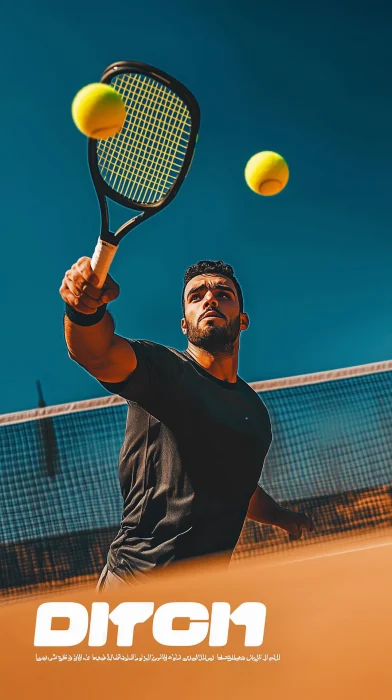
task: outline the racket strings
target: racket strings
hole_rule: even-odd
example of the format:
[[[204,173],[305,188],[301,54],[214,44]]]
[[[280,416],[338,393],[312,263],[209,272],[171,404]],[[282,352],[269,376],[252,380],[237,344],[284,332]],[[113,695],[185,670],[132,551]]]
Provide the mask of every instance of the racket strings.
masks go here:
[[[117,181],[119,174],[126,180],[133,182],[133,189],[124,189],[124,179],[121,187],[118,182],[110,180],[111,186],[116,187],[126,196],[135,199],[151,199],[151,190],[160,194],[164,191],[169,179],[171,185],[181,168],[174,165],[181,165],[183,158],[167,149],[170,140],[161,138],[161,154],[158,149],[146,144],[146,133],[150,124],[142,124],[139,118],[134,128],[123,141],[116,153],[118,164],[117,171],[111,167],[111,173]],[[142,145],[145,151],[140,146],[140,137],[137,144],[133,139],[136,134],[143,138]],[[126,169],[133,166],[132,178],[127,177]],[[149,188],[150,193],[141,191]],[[171,156],[172,163],[168,161],[168,156]],[[155,177],[151,170],[155,169]],[[113,164],[113,156],[110,163]],[[150,197],[145,197],[148,193]],[[162,153],[162,147],[165,152]]]
[[[116,141],[112,146],[116,149],[114,154],[117,158],[117,164],[113,159],[113,151],[105,153],[110,156],[110,165],[114,163],[115,169],[110,168],[111,176],[115,175],[114,181],[111,177],[108,184],[115,189],[117,185],[118,176],[123,177],[123,186],[127,180],[126,173],[127,169],[130,165],[131,158],[133,158],[133,170],[132,174],[141,186],[146,184],[145,179],[141,177],[141,173],[142,165],[148,163],[148,157],[143,157],[140,147],[140,142],[144,137],[144,133],[141,128],[140,121],[140,111],[137,107],[137,102],[139,91],[135,91],[133,96],[124,90],[120,90],[125,98],[129,97],[128,103],[129,111],[134,116],[133,125],[127,124],[128,130],[123,134],[119,134]],[[144,105],[146,110],[150,108],[151,104],[149,93],[149,84],[147,83],[144,96],[145,101]],[[116,81],[120,88],[124,88],[123,81]],[[121,193],[124,194],[124,188],[120,188]],[[138,134],[138,129],[140,129],[140,136],[136,138]]]
[[[162,188],[166,188],[168,178],[170,175],[170,169],[168,165],[163,164],[169,160],[170,156],[174,157],[171,170],[178,173],[181,167],[174,168],[176,158],[178,159],[177,153],[173,152],[178,148],[178,139],[175,138],[174,127],[178,125],[172,115],[171,122],[171,129],[170,124],[165,138],[161,133],[161,145],[162,149],[161,156],[157,158],[157,153],[150,153],[150,160],[155,161],[154,165],[165,166],[160,168],[156,168],[156,175],[155,179],[160,182],[155,183]],[[146,140],[149,127],[153,127],[151,118],[144,119],[142,114],[140,118],[139,128],[141,129],[141,136]],[[174,100],[178,101],[177,96],[173,92],[166,94],[164,102],[161,106],[165,109],[171,110]],[[144,165],[144,171],[146,171],[147,158],[142,158]],[[137,172],[138,178],[143,177],[144,173],[139,171]],[[140,149],[136,149],[137,155],[142,156]],[[131,191],[130,196],[132,197],[134,193]],[[186,147],[183,154],[185,155]]]
[[[147,76],[133,73],[119,75],[112,81],[112,85],[123,97],[127,110],[127,116],[123,129],[114,137],[97,142],[98,163],[101,175],[107,184],[117,192],[134,201],[149,203],[157,201],[163,197],[173,184],[180,173],[186,153],[191,131],[191,117],[188,109],[179,96],[169,88]]]
[[[163,165],[163,158],[159,159],[159,155],[156,148],[149,148],[148,141],[148,129],[154,130],[154,125],[151,116],[151,110],[153,106],[154,95],[151,95],[151,85],[147,84],[144,97],[145,100],[144,105],[145,112],[143,114],[139,109],[136,101],[140,95],[136,94],[136,99],[131,100],[130,107],[133,113],[134,118],[133,127],[129,132],[128,136],[124,139],[124,146],[131,149],[134,160],[138,161],[138,166],[134,167],[133,174],[137,180],[139,186],[145,186],[148,175],[148,166],[155,161],[161,160]],[[140,146],[141,144],[147,148],[147,153],[143,153]],[[132,198],[135,194],[134,190],[127,195]],[[155,183],[150,182],[150,185]]]

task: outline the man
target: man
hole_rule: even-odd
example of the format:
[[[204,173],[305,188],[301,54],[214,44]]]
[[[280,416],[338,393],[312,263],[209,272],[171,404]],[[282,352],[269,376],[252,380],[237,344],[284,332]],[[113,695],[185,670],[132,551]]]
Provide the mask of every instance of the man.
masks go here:
[[[108,276],[103,290],[97,289],[89,258],[83,257],[66,272],[60,291],[67,307],[64,319],[65,336],[70,356],[101,382],[106,389],[128,400],[128,416],[124,442],[120,455],[120,481],[124,504],[121,527],[110,548],[106,565],[99,582],[99,589],[132,583],[175,561],[217,552],[228,562],[241,532],[245,517],[279,526],[296,538],[301,536],[302,528],[313,529],[312,521],[305,515],[282,508],[257,484],[271,441],[271,429],[267,410],[258,395],[237,374],[240,333],[248,328],[249,320],[243,309],[242,291],[231,266],[220,262],[202,261],[188,268],[184,277],[182,331],[188,340],[188,349],[182,352],[147,341],[127,340],[115,334],[112,317],[106,310],[106,304],[119,296],[119,286]]]

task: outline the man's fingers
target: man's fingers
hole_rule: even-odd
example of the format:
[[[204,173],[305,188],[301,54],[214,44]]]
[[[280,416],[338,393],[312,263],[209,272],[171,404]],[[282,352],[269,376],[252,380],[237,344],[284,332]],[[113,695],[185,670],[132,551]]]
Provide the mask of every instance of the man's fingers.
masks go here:
[[[82,257],[66,272],[59,291],[61,296],[69,305],[83,313],[94,313],[98,307],[115,299],[119,296],[119,286],[108,274],[102,289],[97,287],[98,279],[91,267],[91,259],[87,257]]]
[[[88,314],[94,314],[97,308],[97,303],[93,301],[94,305],[94,308],[92,308],[85,303],[85,297],[76,297],[68,288],[62,291],[61,295],[64,300],[70,306],[81,313]],[[91,304],[93,302],[87,297],[87,298]]]
[[[107,274],[105,282],[103,286],[104,291],[105,290],[112,290],[118,292],[119,292],[119,285],[113,279],[109,274]]]
[[[74,281],[74,278],[71,271],[67,271],[59,291],[62,297],[69,305],[83,313],[89,312],[90,313],[94,313],[102,304],[106,303],[103,297],[97,298],[92,298],[88,292],[92,289],[94,293],[100,294],[102,291],[92,287],[86,282],[84,282],[84,291],[78,287]]]
[[[73,265],[71,269],[74,270],[82,276],[84,281],[86,281],[95,286],[100,282],[97,276],[94,272],[91,266],[91,259],[87,257],[82,257]]]
[[[102,300],[105,304],[116,299],[119,295],[119,285],[113,280],[109,274],[108,274],[104,285],[102,289]]]
[[[309,516],[305,513],[297,513],[296,521],[299,528],[305,528],[311,532],[314,528],[313,522],[310,516]]]
[[[293,524],[291,532],[289,530],[289,541],[295,541],[301,539],[303,533],[303,529],[306,528],[307,531],[312,532],[314,529],[314,524],[311,518],[305,514],[300,514],[296,514],[296,520],[295,524]]]
[[[88,289],[88,293],[92,298],[96,298],[100,296],[101,290],[93,283],[98,279],[95,274],[91,269],[90,265],[82,265],[82,268],[76,262],[66,274],[68,278],[72,279],[78,290],[82,292]]]
[[[290,539],[294,540],[298,540],[301,538],[302,534],[302,527],[301,525],[297,525],[297,532],[294,534],[290,535]]]
[[[72,270],[68,270],[65,274],[65,277],[67,285],[73,294],[77,297],[89,297],[93,301],[96,307],[96,302],[99,298],[101,294],[101,290],[89,283],[84,280],[81,276],[76,273],[73,273]],[[87,306],[90,305],[86,302]]]
[[[310,516],[304,515],[304,519],[303,526],[307,528],[308,531],[313,531],[314,529],[314,525],[312,520]]]
[[[118,292],[114,289],[110,289],[112,290],[107,290],[103,292],[102,297],[101,299],[103,303],[108,303],[113,300],[117,298],[118,294]]]
[[[98,300],[93,299],[79,290],[75,284],[69,270],[63,279],[60,289],[60,294],[64,301],[70,306],[81,313],[90,314],[94,313],[102,303]]]
[[[96,311],[102,305],[107,302],[103,296],[99,298],[91,297],[88,293],[88,288],[84,291],[80,291],[77,287],[73,282],[72,278],[66,275],[65,280],[65,285],[67,289],[71,292],[72,296],[72,306],[76,307],[80,303],[93,311]],[[97,292],[101,292],[101,290],[94,290]],[[107,300],[110,301],[111,297]],[[86,285],[89,283],[85,283]]]

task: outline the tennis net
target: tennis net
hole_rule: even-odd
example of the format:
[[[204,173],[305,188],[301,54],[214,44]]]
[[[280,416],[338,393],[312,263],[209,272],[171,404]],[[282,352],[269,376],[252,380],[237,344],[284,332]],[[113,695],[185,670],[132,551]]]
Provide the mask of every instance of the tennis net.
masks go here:
[[[0,594],[9,597],[32,591],[39,587],[81,582],[97,577],[105,561],[108,548],[120,525],[122,505],[117,473],[117,461],[124,434],[127,405],[120,397],[109,397],[0,416]],[[392,361],[353,368],[251,384],[269,409],[274,438],[259,483],[279,503],[308,513],[315,522],[315,533],[306,533],[296,546],[346,533],[370,531],[392,526]],[[234,557],[238,559],[264,552],[293,546],[279,529],[246,520]]]

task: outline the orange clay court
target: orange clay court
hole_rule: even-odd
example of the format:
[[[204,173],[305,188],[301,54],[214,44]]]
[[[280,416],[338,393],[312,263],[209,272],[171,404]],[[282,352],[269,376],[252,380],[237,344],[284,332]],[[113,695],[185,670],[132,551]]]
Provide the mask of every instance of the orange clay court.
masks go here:
[[[220,699],[249,697],[294,698],[389,699],[392,679],[391,661],[392,579],[392,529],[376,536],[348,537],[338,541],[293,548],[290,552],[272,554],[232,564],[228,573],[222,573],[214,560],[200,560],[198,564],[180,568],[174,567],[157,581],[131,588],[128,597],[113,594],[104,597],[112,609],[122,600],[155,601],[155,606],[174,601],[197,601],[209,608],[213,601],[228,601],[233,609],[244,601],[261,601],[267,608],[264,642],[260,648],[243,647],[243,628],[231,625],[227,647],[216,649],[208,646],[208,639],[195,647],[164,648],[153,639],[148,623],[136,627],[133,648],[118,649],[114,635],[96,654],[160,655],[171,654],[214,657],[213,661],[127,661],[36,661],[34,657],[55,654],[93,654],[86,641],[73,649],[33,648],[36,609],[39,603],[54,600],[80,602],[87,608],[98,596],[90,586],[76,587],[54,594],[4,606],[0,610],[2,634],[2,686],[13,688],[13,698],[53,698],[126,697],[129,693],[140,698],[187,699],[194,700],[204,697]],[[245,656],[245,660],[218,660],[218,654],[222,656]],[[246,660],[251,654],[262,656],[260,661]],[[279,661],[263,661],[268,656],[281,656]]]

